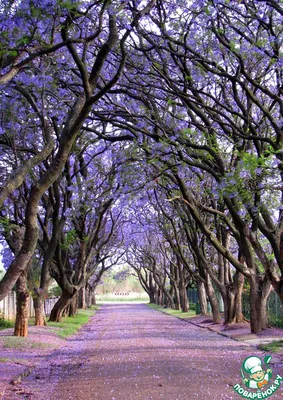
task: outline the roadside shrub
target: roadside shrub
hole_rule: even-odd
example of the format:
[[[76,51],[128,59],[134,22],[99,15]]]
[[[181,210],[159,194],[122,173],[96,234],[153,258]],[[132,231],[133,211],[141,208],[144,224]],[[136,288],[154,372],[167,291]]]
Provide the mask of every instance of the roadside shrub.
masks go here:
[[[14,327],[14,323],[11,321],[6,320],[3,318],[4,317],[0,315],[0,330]]]
[[[283,319],[282,317],[273,315],[269,315],[268,317],[268,321],[271,326],[273,326],[283,328]]]

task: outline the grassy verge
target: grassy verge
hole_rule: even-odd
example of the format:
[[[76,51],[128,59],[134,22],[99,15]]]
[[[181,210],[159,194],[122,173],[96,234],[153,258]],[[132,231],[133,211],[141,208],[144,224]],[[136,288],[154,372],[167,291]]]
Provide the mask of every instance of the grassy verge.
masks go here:
[[[99,307],[93,307],[86,310],[80,310],[76,316],[72,317],[64,317],[60,323],[52,322],[48,322],[47,330],[52,331],[56,335],[62,338],[65,338],[76,333],[81,327],[89,321],[90,317],[94,315],[96,311]],[[0,338],[4,349],[13,349],[23,351],[29,350],[37,348],[48,348],[50,344],[38,341],[33,340],[29,337],[4,336]],[[34,318],[30,318],[29,322],[32,326],[34,323]],[[4,362],[7,360],[3,358],[0,361],[0,362]],[[14,325],[13,323],[9,327]]]
[[[276,353],[283,352],[283,340],[278,340],[280,341],[275,341],[265,344],[263,344],[259,345],[259,348],[263,350]]]
[[[79,310],[78,314],[76,316],[72,317],[66,317],[62,318],[61,322],[48,322],[48,326],[54,327],[58,328],[55,333],[60,337],[65,338],[76,333],[81,327],[89,321],[90,317],[94,315],[96,311],[99,307],[96,306],[86,310]]]
[[[9,349],[26,350],[37,348],[46,348],[50,346],[46,343],[34,341],[27,337],[26,337],[7,336],[3,338],[3,348]]]
[[[190,310],[187,312],[183,312],[180,310],[175,310],[168,308],[164,308],[164,307],[153,304],[147,304],[147,306],[151,308],[162,312],[182,319],[189,318],[196,316],[195,310]]]

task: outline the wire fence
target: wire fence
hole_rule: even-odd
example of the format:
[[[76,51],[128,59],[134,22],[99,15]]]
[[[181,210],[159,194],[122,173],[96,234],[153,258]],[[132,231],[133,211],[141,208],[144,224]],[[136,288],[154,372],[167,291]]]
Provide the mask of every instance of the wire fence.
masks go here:
[[[279,297],[276,292],[272,291],[269,296],[267,302],[267,312],[268,316],[272,323],[273,318],[274,319],[282,319],[283,321],[283,305],[280,300]],[[250,318],[250,297],[249,293],[244,293],[242,298],[243,304],[243,313],[246,318]]]
[[[199,302],[198,297],[198,291],[197,289],[193,289],[189,288],[187,292],[188,296],[189,303],[197,304]]]
[[[269,296],[267,303],[267,311],[268,317],[271,323],[281,321],[283,325],[283,305],[280,300],[276,292],[272,291]],[[246,318],[250,319],[250,296],[248,292],[244,292],[242,297],[243,309],[243,313]],[[190,303],[196,304],[199,302],[198,297],[198,293],[197,289],[188,289],[188,298]],[[223,311],[223,302],[221,297],[218,292],[216,293],[219,301],[220,311]]]

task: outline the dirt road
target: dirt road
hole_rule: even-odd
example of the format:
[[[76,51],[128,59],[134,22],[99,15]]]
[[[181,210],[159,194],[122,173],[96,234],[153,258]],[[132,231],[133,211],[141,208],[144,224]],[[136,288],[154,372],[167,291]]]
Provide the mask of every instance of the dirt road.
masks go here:
[[[55,352],[43,361],[40,368],[36,368],[24,382],[22,394],[15,394],[15,399],[50,400],[151,400],[240,399],[243,398],[232,389],[237,382],[243,386],[240,371],[242,363],[247,356],[258,355],[262,360],[265,354],[248,345],[222,336],[189,323],[153,310],[142,304],[136,305],[124,305],[104,305],[88,324],[78,334],[68,341],[68,346]],[[274,380],[277,373],[283,376],[283,366],[278,363],[272,365]],[[270,398],[275,399],[283,398],[283,381],[280,387]]]

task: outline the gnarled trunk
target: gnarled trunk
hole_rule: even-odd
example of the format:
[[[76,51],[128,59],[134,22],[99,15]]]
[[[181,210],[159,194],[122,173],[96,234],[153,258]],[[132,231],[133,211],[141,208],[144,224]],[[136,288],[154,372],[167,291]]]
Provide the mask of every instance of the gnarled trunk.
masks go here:
[[[264,329],[268,327],[267,315],[266,310],[267,300],[271,290],[271,284],[269,280],[265,280],[262,282],[259,281],[255,275],[250,280],[250,325],[252,333],[257,333]]]
[[[246,321],[245,317],[243,316],[242,309],[242,295],[244,284],[244,275],[237,270],[234,275],[233,282],[228,286],[226,286],[226,295],[224,294],[222,295],[224,303],[224,309],[225,319],[224,324],[239,323]]]
[[[65,310],[73,299],[74,294],[70,294],[69,292],[63,291],[61,296],[55,304],[51,312],[49,319],[49,321],[56,322],[60,322],[62,317]]]
[[[172,309],[175,309],[175,306],[173,296],[171,295],[169,290],[164,289],[163,292],[165,297],[164,300],[166,307],[168,307]]]
[[[76,292],[76,294],[72,299],[69,305],[69,309],[68,314],[71,318],[72,317],[76,315],[78,311],[78,295]]]

